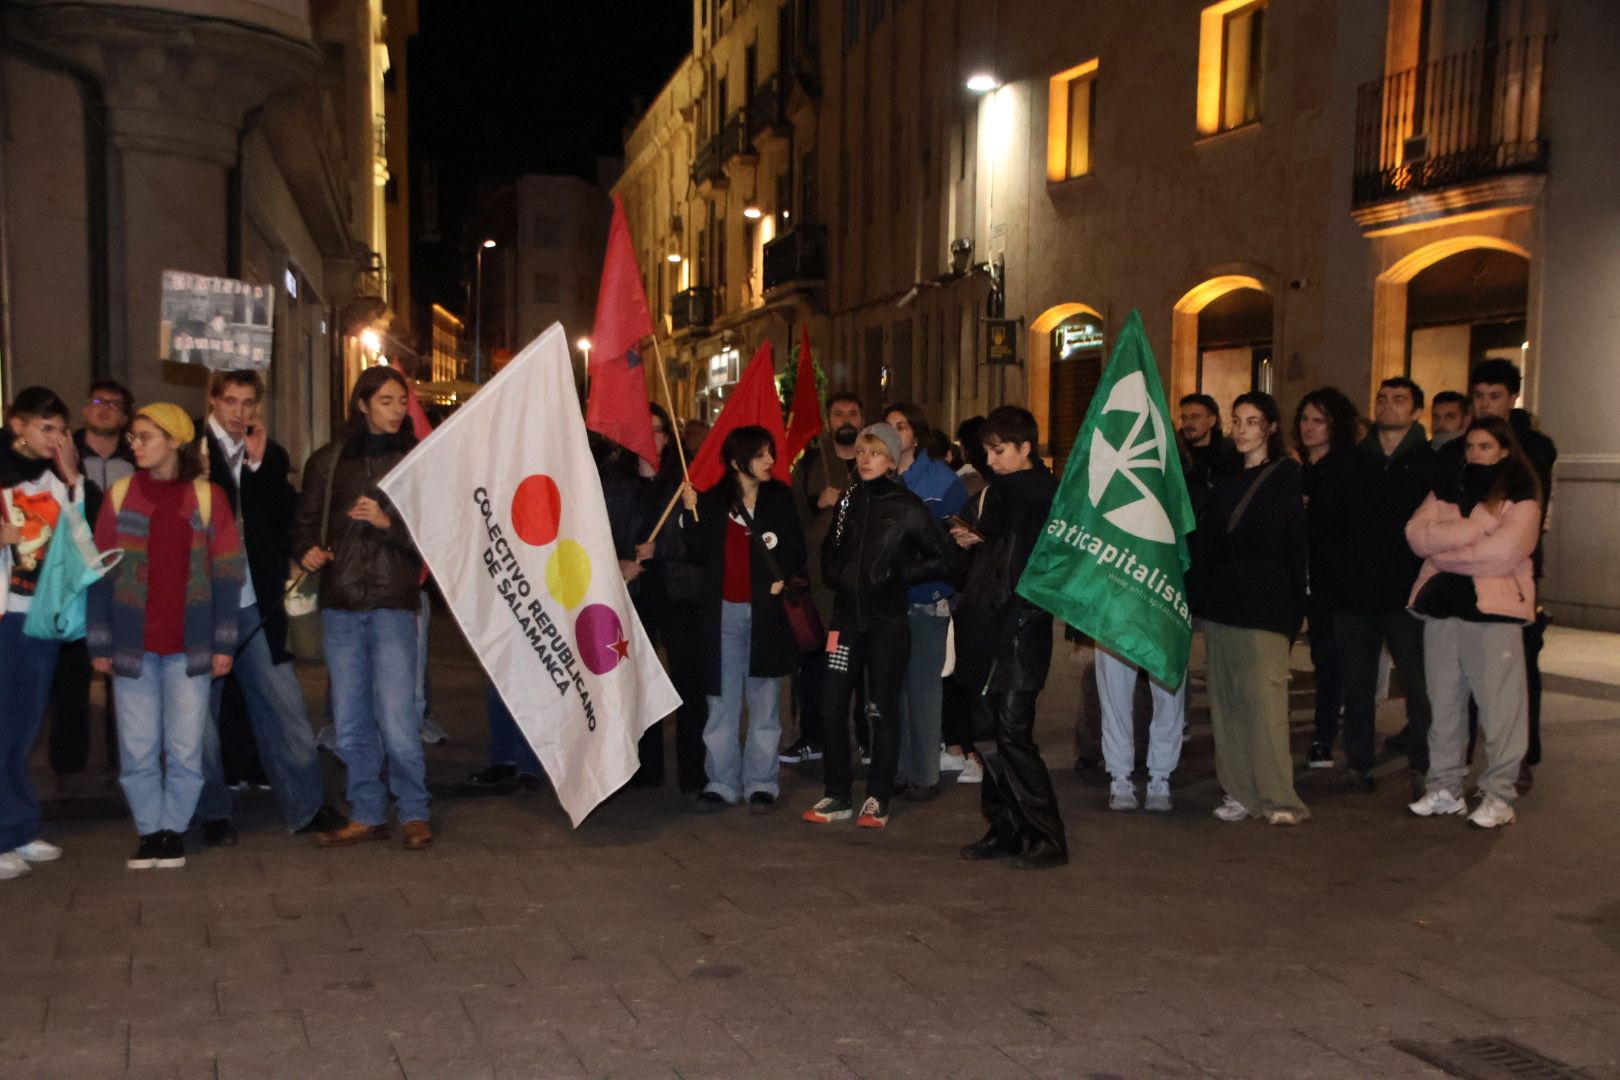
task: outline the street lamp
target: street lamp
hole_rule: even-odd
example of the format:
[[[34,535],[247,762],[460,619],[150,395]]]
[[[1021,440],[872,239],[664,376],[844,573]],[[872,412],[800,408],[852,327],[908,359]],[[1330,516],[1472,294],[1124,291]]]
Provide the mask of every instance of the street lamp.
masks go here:
[[[481,318],[482,312],[481,299],[482,257],[485,250],[497,247],[495,239],[485,239],[475,253],[475,292],[474,296],[475,318],[475,355],[474,384],[481,384]]]
[[[982,94],[995,90],[1001,85],[996,76],[989,72],[981,71],[973,74],[966,80],[966,87],[969,91]]]

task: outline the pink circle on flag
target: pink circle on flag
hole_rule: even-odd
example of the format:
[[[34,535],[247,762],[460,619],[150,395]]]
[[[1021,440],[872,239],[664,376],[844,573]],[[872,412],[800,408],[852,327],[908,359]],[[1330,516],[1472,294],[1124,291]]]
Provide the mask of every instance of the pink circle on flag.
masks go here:
[[[576,620],[575,629],[576,644],[582,661],[592,673],[599,676],[610,672],[629,657],[629,644],[625,636],[622,622],[616,611],[607,604],[591,604],[583,608]]]
[[[558,534],[562,509],[560,492],[553,478],[543,474],[533,474],[521,481],[512,497],[511,514],[514,531],[522,541],[531,546],[543,546],[555,540]]]

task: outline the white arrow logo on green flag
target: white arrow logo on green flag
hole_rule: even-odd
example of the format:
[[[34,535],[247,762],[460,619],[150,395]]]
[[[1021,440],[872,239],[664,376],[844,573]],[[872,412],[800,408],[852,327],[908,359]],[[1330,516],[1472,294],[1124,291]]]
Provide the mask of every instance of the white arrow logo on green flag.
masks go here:
[[[1088,410],[1052,507],[1052,515],[1019,583],[1018,592],[1173,689],[1185,678],[1192,619],[1184,591],[1188,554],[1186,537],[1195,526],[1179,460],[1166,419],[1169,408],[1138,312],[1131,311]]]

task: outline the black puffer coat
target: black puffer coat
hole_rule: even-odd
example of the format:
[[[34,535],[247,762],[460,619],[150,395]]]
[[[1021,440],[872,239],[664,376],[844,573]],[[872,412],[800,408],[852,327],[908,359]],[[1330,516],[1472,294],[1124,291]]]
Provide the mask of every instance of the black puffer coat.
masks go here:
[[[860,625],[865,618],[876,616],[903,616],[908,609],[907,588],[913,584],[955,576],[961,566],[960,551],[923,502],[891,476],[871,481],[856,480],[835,509],[834,522],[823,543],[821,563],[825,584],[833,594],[832,629]]]
[[[360,440],[334,441],[314,452],[306,463],[293,531],[293,550],[297,559],[320,544],[321,518],[331,476],[331,504],[327,545],[335,556],[320,573],[319,604],[324,609],[367,611],[383,609],[418,610],[422,564],[403,519],[377,486],[415,443],[407,433],[394,436],[367,436]],[[348,517],[347,512],[362,495],[374,498],[392,519],[387,530]]]
[[[970,563],[955,612],[957,660],[954,679],[971,693],[1041,690],[1050,666],[1053,630],[1052,615],[1016,594],[1016,587],[1035,545],[1048,521],[1057,485],[1055,477],[1037,460],[1031,469],[992,478],[982,505],[978,499],[969,500],[965,516],[986,539],[969,550]]]

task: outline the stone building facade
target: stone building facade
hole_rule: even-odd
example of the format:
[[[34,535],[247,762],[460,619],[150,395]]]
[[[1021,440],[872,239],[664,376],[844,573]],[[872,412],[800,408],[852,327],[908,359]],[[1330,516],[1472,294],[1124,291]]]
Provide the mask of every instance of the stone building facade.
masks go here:
[[[1128,5],[1096,0],[695,0],[693,53],[628,139],[624,194],[653,295],[668,292],[660,251],[697,259],[664,313],[679,406],[695,412],[765,335],[783,358],[804,319],[832,384],[852,386],[869,401],[914,399],[943,427],[1006,401],[1027,405],[1042,422],[1053,458],[1065,458],[1119,325],[1138,309],[1171,393],[1270,390],[1288,411],[1313,386],[1332,382],[1368,407],[1380,378],[1409,373],[1429,391],[1464,389],[1469,366],[1488,356],[1512,357],[1526,372],[1524,403],[1562,449],[1544,595],[1556,618],[1620,629],[1620,558],[1605,538],[1620,517],[1620,377],[1613,298],[1620,290],[1620,188],[1609,175],[1620,156],[1620,128],[1599,120],[1620,93],[1620,69],[1605,61],[1620,44],[1620,7],[1600,0],[1142,0]],[[791,71],[779,150],[747,120],[773,114],[770,75]],[[989,337],[1010,323],[1017,363],[988,363]],[[772,238],[741,216],[751,202],[768,216]]]
[[[268,373],[270,422],[298,461],[328,436],[358,369],[389,350],[404,318],[406,179],[404,41],[416,30],[416,0],[101,0],[16,0],[0,9],[0,152],[3,296],[4,393],[35,382],[50,385],[76,406],[91,379],[111,376],[127,383],[140,401],[170,399],[201,412],[205,372],[158,359],[160,273],[168,269],[239,278],[276,289],[274,356]]]

